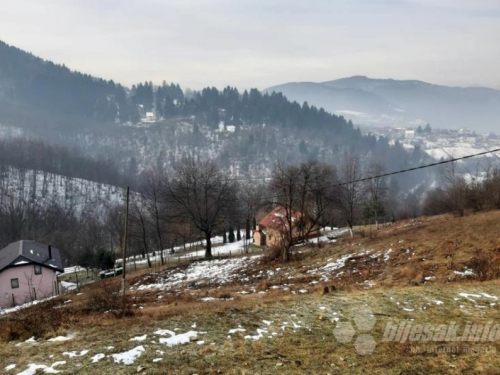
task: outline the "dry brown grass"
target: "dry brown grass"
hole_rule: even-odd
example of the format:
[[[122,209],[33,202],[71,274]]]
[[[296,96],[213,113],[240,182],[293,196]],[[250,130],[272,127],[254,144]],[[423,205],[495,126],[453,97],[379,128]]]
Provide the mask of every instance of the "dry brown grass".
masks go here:
[[[80,332],[82,338],[71,343],[71,350],[86,349],[91,345],[115,345],[117,351],[130,349],[129,338],[157,328],[178,328],[188,331],[195,320],[200,328],[209,331],[206,342],[217,342],[217,345],[178,347],[169,350],[163,362],[151,366],[152,354],[144,355],[140,362],[148,368],[147,373],[216,373],[219,369],[226,373],[341,373],[345,372],[394,373],[470,373],[491,372],[500,361],[489,354],[474,357],[435,355],[412,356],[407,345],[394,346],[381,344],[379,353],[369,358],[357,357],[350,347],[338,344],[332,335],[331,319],[319,319],[318,304],[326,304],[336,311],[345,310],[368,303],[378,313],[395,319],[422,318],[440,321],[444,319],[499,319],[498,306],[480,314],[478,310],[472,310],[475,315],[464,315],[453,298],[460,291],[481,291],[498,295],[499,285],[497,269],[500,252],[500,211],[457,218],[448,215],[407,221],[384,227],[371,236],[340,239],[338,243],[324,247],[306,246],[296,249],[291,262],[283,263],[279,258],[271,263],[253,264],[250,269],[241,272],[251,280],[220,285],[212,283],[184,286],[175,291],[152,290],[130,293],[130,308],[134,315],[118,318],[103,311],[114,310],[102,302],[106,288],[112,289],[119,285],[119,278],[81,288],[79,297],[75,292],[53,301],[62,317],[63,323],[38,334],[45,337],[70,330]],[[252,342],[238,334],[231,340],[227,339],[227,331],[241,323],[245,324],[249,334],[264,320],[288,320],[295,313],[312,328],[294,336],[288,332],[271,340]],[[371,255],[382,252],[378,259],[367,255],[355,255],[347,263],[358,272],[331,275],[329,281],[320,281],[318,276],[307,271],[324,265],[344,254],[355,254],[364,249],[372,249]],[[55,349],[40,345],[37,350],[16,348],[11,344],[0,343],[0,359],[30,363]],[[445,300],[444,307],[429,306],[424,312],[406,313],[389,300],[391,296],[400,301],[409,300],[420,306],[429,302],[424,297]],[[0,332],[4,339],[24,339],[31,336],[32,329],[6,328],[3,317]],[[148,276],[155,282],[155,271],[143,269],[129,274],[127,284],[132,285]],[[457,276],[453,271],[464,271],[467,267],[475,270],[477,278]],[[96,374],[90,363],[84,363],[79,374]],[[117,372],[109,360],[103,365],[101,373]],[[335,285],[336,292],[322,296],[323,289]],[[365,280],[372,280],[375,284],[372,290],[366,290]],[[393,250],[386,262],[382,255],[388,248]],[[200,300],[206,296],[218,299],[207,303]],[[288,289],[270,289],[287,283]],[[244,295],[238,292],[251,289],[256,292]],[[187,262],[176,267],[183,269],[189,266]],[[64,304],[62,299],[71,299],[72,303]],[[102,307],[89,309],[89,304]],[[306,288],[307,294],[297,292]],[[255,277],[261,270],[264,276]]]

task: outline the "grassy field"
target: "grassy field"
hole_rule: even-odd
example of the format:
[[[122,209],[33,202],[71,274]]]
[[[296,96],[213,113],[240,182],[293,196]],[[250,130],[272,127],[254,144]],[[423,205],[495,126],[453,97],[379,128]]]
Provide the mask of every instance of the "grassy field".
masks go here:
[[[500,333],[483,339],[464,341],[436,336],[427,341],[406,335],[406,339],[388,337],[388,328],[404,323],[409,327],[425,324],[455,326],[460,336],[467,327],[493,327],[500,322],[500,287],[498,258],[500,254],[500,211],[460,217],[444,216],[414,220],[382,228],[371,236],[360,233],[353,239],[345,238],[330,246],[298,247],[291,263],[265,263],[257,256],[188,263],[157,272],[142,269],[130,275],[127,307],[120,305],[121,297],[115,294],[118,280],[94,283],[46,304],[42,307],[0,319],[0,370],[15,364],[7,373],[17,373],[30,368],[30,364],[42,365],[64,373],[87,374],[166,374],[250,374],[431,373],[500,373]],[[113,355],[125,353],[133,349],[139,354],[132,364],[115,363]],[[48,341],[58,336],[71,337],[66,341]],[[24,342],[35,333],[36,342]],[[127,313],[122,315],[115,312],[123,308]],[[367,343],[374,343],[373,348],[367,348]]]

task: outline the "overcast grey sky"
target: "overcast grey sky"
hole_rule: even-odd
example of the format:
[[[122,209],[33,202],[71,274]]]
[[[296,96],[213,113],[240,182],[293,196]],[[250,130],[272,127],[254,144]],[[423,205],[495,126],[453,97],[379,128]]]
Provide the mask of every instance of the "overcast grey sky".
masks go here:
[[[354,75],[365,75],[376,78],[417,79],[441,84],[462,86],[477,85],[500,88],[500,0],[209,0],[0,0],[0,39],[42,57],[81,71],[129,85],[147,79],[159,84],[162,80],[177,82],[184,87],[199,88],[209,85],[265,88],[272,85],[292,81],[323,81]]]

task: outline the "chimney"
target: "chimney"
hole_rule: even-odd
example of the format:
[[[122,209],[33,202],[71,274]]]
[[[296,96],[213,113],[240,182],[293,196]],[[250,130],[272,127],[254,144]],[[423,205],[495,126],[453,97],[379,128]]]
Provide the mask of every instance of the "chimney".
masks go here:
[[[52,259],[52,249],[51,245],[48,245],[48,249],[49,259]]]

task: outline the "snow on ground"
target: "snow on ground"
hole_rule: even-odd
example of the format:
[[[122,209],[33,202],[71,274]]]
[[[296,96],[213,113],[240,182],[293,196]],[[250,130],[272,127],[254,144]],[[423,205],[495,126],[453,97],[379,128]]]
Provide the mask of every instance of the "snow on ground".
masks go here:
[[[13,312],[16,312],[23,309],[45,302],[54,298],[56,298],[56,296],[51,296],[53,297],[44,298],[46,299],[37,300],[11,308],[4,309],[0,309],[0,316],[2,315],[9,314]]]
[[[242,240],[229,243],[223,244],[223,236],[215,236],[211,238],[212,250],[212,256],[241,254],[245,252],[245,248],[252,244],[253,231],[250,231],[251,240],[247,240],[245,237],[245,230],[240,230],[240,235]],[[205,250],[188,251],[194,247],[205,247],[206,243],[206,240],[201,240],[174,247],[174,254],[171,253],[171,249],[166,249],[162,252],[165,258],[183,259],[188,258],[201,258],[205,257]],[[151,262],[161,262],[161,256],[159,252],[156,256],[150,256]],[[136,259],[135,264],[143,264],[147,263],[147,259]],[[127,263],[134,262],[134,257],[127,258]],[[120,258],[116,260],[118,265],[122,263],[122,259]],[[226,237],[229,237],[228,232]]]
[[[160,338],[159,341],[160,344],[165,344],[169,347],[175,346],[176,345],[188,343],[197,339],[198,333],[197,331],[188,331],[188,332],[181,334],[175,334],[170,336],[172,337],[164,338]]]
[[[79,352],[75,351],[69,352],[63,352],[62,355],[64,356],[68,356],[69,358],[78,357],[86,355],[89,351],[90,350],[83,350]]]
[[[35,343],[36,341],[35,336],[32,336],[32,337],[23,342],[21,342],[17,344],[16,345],[16,346],[20,346],[27,343]]]
[[[102,353],[98,353],[100,354],[97,354],[91,358],[93,364],[94,363],[98,363],[101,359],[105,358],[106,355]]]
[[[453,158],[460,158],[465,156],[479,153],[489,151],[484,148],[476,148],[465,144],[458,147],[448,147],[429,149],[425,151],[428,155],[437,160]],[[494,153],[489,153],[483,156],[487,157],[494,157]]]
[[[145,333],[143,336],[139,336],[131,338],[129,341],[136,341],[140,342],[145,340],[147,337],[147,336]]]
[[[306,240],[308,244],[327,243],[335,243],[337,238],[348,232],[348,229],[328,228],[324,228],[326,229],[321,230],[321,236],[314,238]]]
[[[466,269],[466,270],[462,272],[460,271],[452,271],[456,274],[460,276],[474,276],[475,274],[472,269]]]
[[[239,272],[250,267],[260,256],[247,257],[224,259],[218,259],[196,262],[191,264],[184,270],[174,269],[166,271],[159,276],[157,282],[149,284],[147,282],[150,276],[146,276],[142,281],[132,287],[132,289],[141,290],[157,289],[170,290],[183,283],[190,282],[194,282],[200,284],[207,282],[214,283],[223,284],[243,278]]]
[[[77,285],[78,284],[69,282],[63,281],[61,281],[60,283],[63,288],[68,291],[76,290],[77,289]]]
[[[76,335],[72,333],[71,333],[66,336],[60,336],[53,338],[47,340],[47,341],[52,342],[60,342],[72,340]]]
[[[86,268],[79,266],[74,266],[72,267],[68,267],[64,268],[64,274],[74,273],[79,272],[83,272],[87,270]]]
[[[484,298],[491,299],[497,301],[498,301],[498,297],[485,293],[481,292],[472,294],[470,293],[460,292],[462,293],[458,293],[459,296],[467,299],[470,301],[475,303],[474,297],[476,299]]]
[[[38,370],[43,370],[43,373],[57,373],[61,372],[55,368],[57,367],[66,364],[66,361],[60,361],[53,363],[50,367],[42,364],[29,364],[27,369],[17,374],[20,375],[34,375],[40,373]]]
[[[115,363],[119,364],[121,363],[125,365],[132,365],[135,361],[135,360],[141,356],[141,355],[145,350],[146,349],[142,346],[138,346],[128,351],[120,353],[113,354],[111,355],[113,358]]]
[[[123,202],[123,191],[121,188],[106,184],[91,181],[79,178],[71,178],[66,176],[38,171],[28,170],[24,171],[14,167],[7,166],[3,173],[3,180],[7,184],[0,193],[11,192],[17,198],[22,198],[27,195],[35,194],[39,198],[42,203],[49,203],[55,200],[62,204],[71,204],[78,212],[90,201],[102,204],[117,204]],[[102,208],[100,204],[96,209]]]

